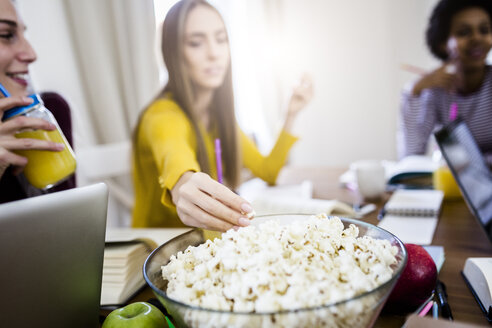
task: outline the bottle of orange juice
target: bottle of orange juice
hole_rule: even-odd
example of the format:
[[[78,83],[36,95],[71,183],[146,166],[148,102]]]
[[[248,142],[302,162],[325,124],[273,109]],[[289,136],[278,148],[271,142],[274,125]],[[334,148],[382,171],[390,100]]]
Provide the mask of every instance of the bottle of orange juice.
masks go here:
[[[436,150],[433,154],[433,160],[437,160],[439,164],[437,168],[433,173],[433,185],[434,189],[443,191],[444,195],[444,199],[452,200],[453,199],[458,199],[462,198],[461,192],[457,183],[453,176],[451,171],[445,162],[440,151]]]
[[[54,151],[30,150],[19,150],[14,152],[27,158],[28,162],[23,171],[26,178],[34,187],[41,189],[47,189],[52,187],[67,179],[75,172],[76,162],[73,151],[62,132],[56,120],[50,111],[46,108],[38,95],[35,94],[28,96],[33,99],[33,103],[26,106],[13,108],[4,112],[3,121],[15,118],[20,115],[31,117],[41,118],[48,121],[56,126],[56,129],[52,131],[40,130],[25,130],[14,135],[18,138],[29,138],[46,140],[64,144],[64,149],[58,152]]]

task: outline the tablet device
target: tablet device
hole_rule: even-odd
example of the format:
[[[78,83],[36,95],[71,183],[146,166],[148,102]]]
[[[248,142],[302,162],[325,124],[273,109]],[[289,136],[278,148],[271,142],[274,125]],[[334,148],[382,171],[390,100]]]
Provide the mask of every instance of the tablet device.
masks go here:
[[[464,121],[459,118],[434,134],[437,142],[446,161],[455,179],[472,214],[476,217],[492,243],[492,174],[486,163],[485,159],[478,146],[471,132]]]
[[[99,307],[100,301],[107,207],[108,190],[104,183],[67,190],[8,203],[0,205],[0,327],[70,327],[74,328],[99,327]]]

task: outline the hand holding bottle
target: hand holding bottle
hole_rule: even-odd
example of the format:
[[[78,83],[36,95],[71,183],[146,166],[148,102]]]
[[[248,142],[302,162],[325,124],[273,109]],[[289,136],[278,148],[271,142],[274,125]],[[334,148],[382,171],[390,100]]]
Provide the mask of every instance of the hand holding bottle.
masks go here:
[[[19,155],[14,152],[20,150],[37,150],[60,151],[64,149],[64,145],[50,141],[27,138],[16,138],[15,136],[19,131],[29,129],[40,129],[50,131],[57,129],[55,125],[43,119],[31,117],[20,116],[4,122],[0,120],[0,178],[3,174],[9,165],[15,166],[15,173],[20,173],[28,162],[27,158]],[[34,99],[27,97],[9,97],[0,99],[0,117],[3,117],[5,111],[16,107],[20,107],[30,105]]]

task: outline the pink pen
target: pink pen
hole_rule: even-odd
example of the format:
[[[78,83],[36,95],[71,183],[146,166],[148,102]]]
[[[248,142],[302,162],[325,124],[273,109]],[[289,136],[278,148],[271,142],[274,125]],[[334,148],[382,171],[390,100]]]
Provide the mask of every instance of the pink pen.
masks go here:
[[[418,315],[418,316],[422,317],[426,315],[432,307],[434,302],[433,301],[429,301],[426,305]]]
[[[457,118],[458,114],[458,105],[454,102],[453,102],[450,107],[449,114],[449,119],[450,121],[454,121]]]
[[[219,138],[216,138],[215,141],[215,154],[216,160],[217,176],[218,182],[222,184],[223,182],[222,167],[221,148],[221,142]]]

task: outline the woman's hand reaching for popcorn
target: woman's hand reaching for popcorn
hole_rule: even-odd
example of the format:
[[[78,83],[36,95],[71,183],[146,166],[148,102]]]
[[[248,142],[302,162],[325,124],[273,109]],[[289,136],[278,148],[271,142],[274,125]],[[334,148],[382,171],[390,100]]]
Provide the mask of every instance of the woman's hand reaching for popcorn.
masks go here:
[[[225,186],[212,179],[209,175],[201,172],[196,172],[188,171],[183,174],[171,191],[172,200],[176,206],[177,212],[180,219],[186,225],[212,230],[221,231],[226,231],[232,228],[236,229],[242,226],[247,226],[251,223],[249,221],[254,215],[254,210],[248,202]]]

